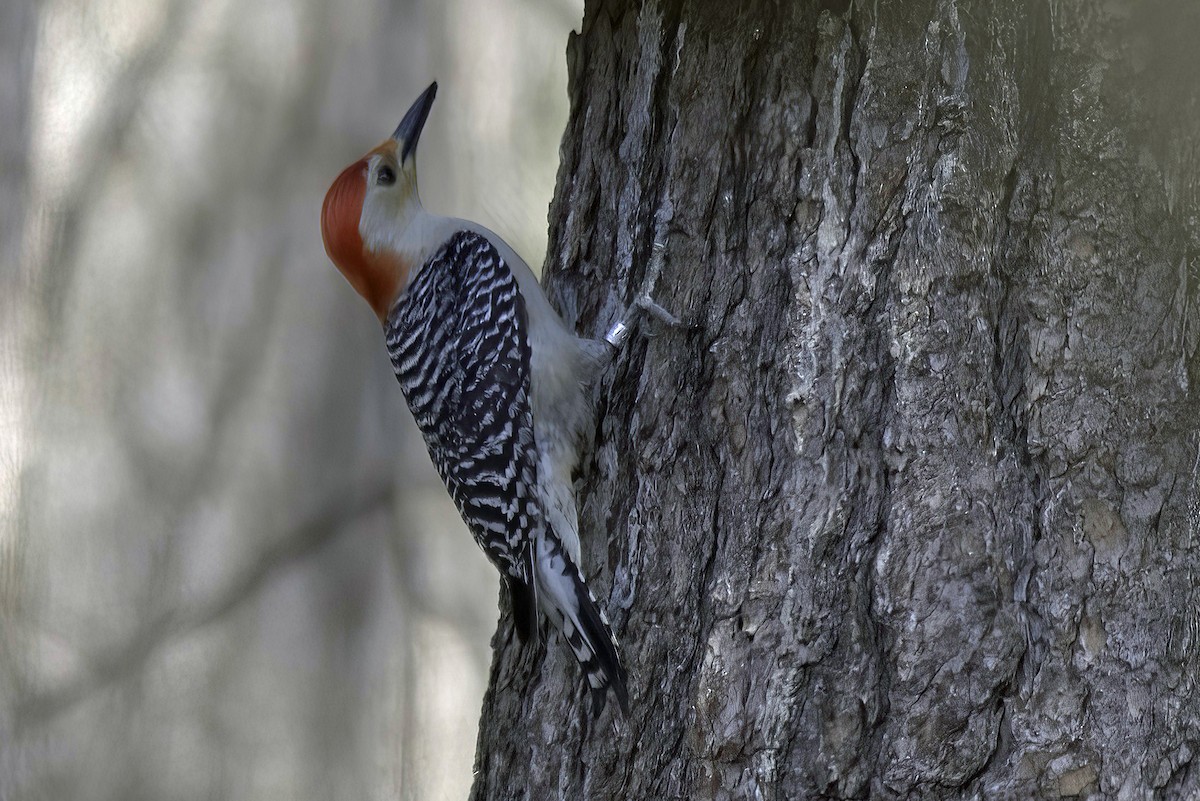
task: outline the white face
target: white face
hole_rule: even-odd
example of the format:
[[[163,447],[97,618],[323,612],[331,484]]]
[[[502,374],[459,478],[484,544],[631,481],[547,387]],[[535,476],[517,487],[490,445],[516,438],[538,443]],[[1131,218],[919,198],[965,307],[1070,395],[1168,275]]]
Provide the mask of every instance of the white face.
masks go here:
[[[415,166],[410,158],[407,164],[398,164],[396,157],[397,142],[389,140],[342,171],[328,190],[322,207],[321,230],[327,254],[340,271],[383,321],[396,298],[407,284],[414,261],[412,243],[419,242],[423,216],[417,196]]]
[[[408,250],[405,240],[410,238],[409,224],[420,211],[416,180],[415,159],[411,156],[402,164],[398,161],[395,141],[389,140],[368,155],[367,183],[359,229],[364,246],[372,252],[392,251],[401,254]]]

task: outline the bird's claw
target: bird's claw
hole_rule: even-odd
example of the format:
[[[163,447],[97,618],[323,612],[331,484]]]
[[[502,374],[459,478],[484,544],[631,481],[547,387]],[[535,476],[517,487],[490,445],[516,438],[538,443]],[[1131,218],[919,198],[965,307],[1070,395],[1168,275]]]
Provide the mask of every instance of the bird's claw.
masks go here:
[[[684,327],[684,323],[677,317],[655,301],[647,294],[640,294],[633,304],[635,308],[647,313],[668,326],[674,328]]]
[[[666,250],[665,235],[660,231],[653,244],[651,257],[642,286],[635,299],[623,317],[611,326],[603,338],[615,349],[619,349],[628,339],[632,326],[632,322],[637,314],[645,313],[671,328],[687,327],[680,319],[654,300],[652,294],[663,266]]]

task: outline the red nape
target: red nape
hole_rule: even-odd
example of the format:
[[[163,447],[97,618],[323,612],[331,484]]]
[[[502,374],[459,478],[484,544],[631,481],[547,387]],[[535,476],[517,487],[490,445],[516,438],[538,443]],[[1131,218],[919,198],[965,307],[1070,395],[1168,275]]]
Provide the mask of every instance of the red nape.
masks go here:
[[[324,199],[321,218],[321,232],[327,254],[337,267],[349,278],[351,272],[361,269],[363,254],[363,245],[359,230],[359,223],[366,190],[367,161],[360,160],[344,169],[334,181]]]

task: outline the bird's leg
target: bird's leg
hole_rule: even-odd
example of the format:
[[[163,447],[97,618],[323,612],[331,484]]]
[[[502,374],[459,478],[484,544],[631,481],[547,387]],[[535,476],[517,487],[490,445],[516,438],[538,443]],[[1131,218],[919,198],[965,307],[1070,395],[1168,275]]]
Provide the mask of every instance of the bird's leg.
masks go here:
[[[649,314],[670,327],[677,328],[683,325],[681,320],[655,301],[652,296],[654,289],[663,267],[667,245],[665,233],[658,230],[652,249],[652,254],[642,286],[634,302],[634,308]]]
[[[614,349],[618,349],[627,341],[635,316],[642,314],[648,314],[671,328],[677,328],[683,325],[682,321],[654,300],[652,294],[663,267],[667,244],[665,226],[660,224],[656,228],[656,233],[651,256],[642,285],[633,302],[618,321],[613,324],[603,338]]]

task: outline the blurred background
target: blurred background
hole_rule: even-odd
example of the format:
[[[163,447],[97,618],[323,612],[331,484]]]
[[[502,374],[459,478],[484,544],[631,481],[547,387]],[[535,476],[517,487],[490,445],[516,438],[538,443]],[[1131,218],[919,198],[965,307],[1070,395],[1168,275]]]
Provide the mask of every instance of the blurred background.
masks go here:
[[[498,578],[465,531],[430,464],[390,370],[378,322],[325,258],[317,224],[324,191],[339,170],[389,135],[412,100],[436,77],[441,89],[419,148],[422,195],[427,208],[483,221],[539,268],[566,110],[565,42],[582,15],[582,0],[188,0],[5,0],[0,5],[0,799],[456,799],[467,794],[497,612]]]

